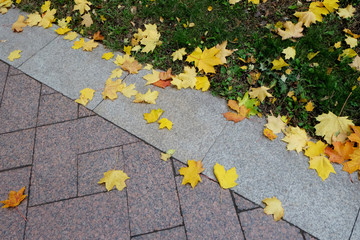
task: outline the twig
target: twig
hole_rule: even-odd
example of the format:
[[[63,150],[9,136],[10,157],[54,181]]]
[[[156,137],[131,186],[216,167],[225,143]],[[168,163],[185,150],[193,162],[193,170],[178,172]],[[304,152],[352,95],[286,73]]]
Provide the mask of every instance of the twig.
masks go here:
[[[340,116],[341,115],[346,104],[349,98],[352,94],[352,92],[350,92],[350,93],[345,101],[339,114],[339,118]]]
[[[16,209],[18,212],[22,217],[25,221],[27,221],[26,217],[20,212],[17,206],[16,205]]]

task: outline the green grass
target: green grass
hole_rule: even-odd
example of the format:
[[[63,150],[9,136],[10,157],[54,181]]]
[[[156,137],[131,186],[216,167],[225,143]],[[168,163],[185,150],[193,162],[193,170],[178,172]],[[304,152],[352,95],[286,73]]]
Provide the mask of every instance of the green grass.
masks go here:
[[[56,17],[60,19],[72,15],[71,28],[78,32],[83,31],[83,36],[90,37],[99,30],[105,38],[103,42],[110,50],[122,50],[124,46],[130,45],[131,39],[138,28],[144,29],[144,23],[156,24],[161,35],[162,44],[149,54],[139,52],[133,55],[141,62],[153,64],[155,68],[167,69],[172,67],[173,73],[178,74],[188,62],[172,62],[171,53],[184,46],[189,54],[198,46],[202,48],[210,48],[226,40],[228,41],[228,49],[238,49],[228,59],[227,65],[216,67],[217,74],[210,75],[212,93],[227,99],[236,99],[243,96],[251,87],[270,86],[272,95],[276,98],[275,102],[266,100],[258,108],[264,114],[274,113],[289,116],[292,125],[298,125],[313,134],[316,116],[329,111],[349,117],[358,125],[360,124],[360,90],[358,78],[360,74],[349,67],[352,59],[347,58],[338,60],[339,54],[348,47],[344,41],[345,35],[342,30],[346,27],[359,34],[360,24],[360,7],[356,6],[357,0],[342,1],[340,7],[345,7],[350,3],[357,8],[356,16],[349,20],[340,19],[334,12],[325,17],[323,22],[314,24],[304,30],[304,37],[295,40],[282,40],[274,31],[274,25],[279,21],[298,21],[293,15],[295,11],[306,11],[309,4],[297,5],[291,0],[267,1],[256,6],[245,1],[230,6],[227,0],[166,0],[144,1],[92,0],[91,13],[94,23],[89,29],[81,26],[81,17],[78,11],[73,11],[74,1],[64,0],[53,0],[51,7],[57,9]],[[288,46],[296,46],[296,59],[286,60],[292,72],[288,75],[284,73],[286,68],[280,71],[271,70],[273,60],[284,56],[281,51]],[[43,2],[36,0],[23,0],[19,6],[24,10],[30,12],[39,11]],[[262,72],[258,82],[253,82],[250,76],[251,68]],[[304,107],[306,103],[300,99],[314,102],[315,108],[313,112],[307,112]],[[245,58],[252,55],[257,63],[245,64],[238,58]],[[312,61],[307,58],[308,52],[320,52]],[[336,50],[333,46],[337,41],[342,41],[342,46]],[[191,22],[195,23],[194,27],[186,28],[182,25]],[[287,96],[289,91],[293,91],[297,100]],[[248,65],[248,70],[240,69],[244,65]],[[210,5],[213,9],[210,13],[207,9]],[[100,16],[106,17],[107,21],[102,21]],[[359,46],[354,50],[359,53]],[[352,91],[353,86],[359,87]],[[162,16],[163,22],[159,21]]]

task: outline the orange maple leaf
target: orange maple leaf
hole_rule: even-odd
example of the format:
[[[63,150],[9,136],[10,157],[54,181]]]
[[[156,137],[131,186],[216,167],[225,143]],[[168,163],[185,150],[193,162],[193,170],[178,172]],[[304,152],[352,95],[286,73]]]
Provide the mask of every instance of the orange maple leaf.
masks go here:
[[[101,41],[104,40],[104,35],[103,37],[100,33],[100,30],[93,35],[93,39],[97,41]]]
[[[10,191],[9,195],[9,199],[8,200],[0,201],[0,202],[4,204],[5,205],[1,207],[4,208],[15,207],[20,215],[24,218],[25,221],[27,221],[27,220],[20,212],[18,208],[17,207],[26,197],[28,195],[23,195],[25,188],[25,186],[18,191],[19,192],[14,191]]]
[[[354,133],[351,134],[348,138],[349,140],[353,142],[358,142],[356,143],[360,144],[360,126],[351,126],[352,130],[353,128]]]
[[[354,143],[348,142],[347,141],[344,145],[340,142],[334,142],[333,144],[334,148],[328,147],[325,148],[325,155],[326,153],[329,157],[329,159],[331,162],[335,162],[341,164],[346,160],[350,159],[350,155],[354,152]]]
[[[347,162],[343,163],[343,170],[349,173],[350,174],[358,170],[360,170],[360,148],[357,148],[350,156],[351,160]]]
[[[152,85],[162,88],[167,88],[165,87],[171,86],[171,81],[173,80],[169,79],[171,80],[160,80],[154,83],[152,83]]]
[[[223,114],[225,118],[229,121],[233,121],[236,123],[240,121],[241,121],[247,117],[249,112],[250,112],[250,109],[247,108],[243,105],[239,106],[237,102],[234,100],[229,100],[228,102],[228,106],[232,109],[236,111],[237,113],[232,112],[228,112]]]
[[[165,72],[160,72],[159,76],[160,80],[172,80],[173,76],[171,72],[171,68],[170,68]]]

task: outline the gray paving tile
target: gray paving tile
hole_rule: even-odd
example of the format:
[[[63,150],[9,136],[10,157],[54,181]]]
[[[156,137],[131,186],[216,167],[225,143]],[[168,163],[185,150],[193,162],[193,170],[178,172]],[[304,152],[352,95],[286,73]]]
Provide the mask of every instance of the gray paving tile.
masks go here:
[[[127,188],[129,209],[130,227],[132,235],[138,235],[181,225],[184,222],[181,216],[174,178],[172,171],[172,165],[170,161],[165,162],[160,159],[160,152],[152,147],[142,142],[122,146],[123,147],[125,166],[125,172],[130,178],[127,182]]]
[[[262,208],[241,212],[239,215],[242,227],[244,231],[245,237],[248,240],[256,240],[260,239],[265,240],[271,240],[275,239],[280,240],[303,240],[303,237],[299,229],[293,226],[286,222],[281,220],[277,222],[273,220],[273,216],[265,214]]]
[[[164,230],[152,233],[139,236],[131,238],[133,240],[155,240],[159,239],[164,240],[182,240],[186,239],[185,228],[182,226],[174,228],[168,230]]]
[[[356,221],[355,224],[353,231],[351,235],[350,240],[355,240],[360,239],[360,217],[358,216]],[[359,210],[360,212],[360,209]]]
[[[154,86],[144,86],[146,81],[141,77],[150,72],[145,70],[141,70],[138,75],[130,75],[124,80],[128,84],[135,83],[137,90],[142,93],[146,92],[148,88],[158,91],[159,95],[156,101],[156,105],[152,104],[138,103],[132,103],[133,99],[129,99],[119,94],[119,98],[113,101],[105,100],[94,111],[104,117],[121,127],[153,145],[165,152],[169,149],[177,149],[173,156],[183,162],[187,162],[188,159],[202,159],[222,130],[225,122],[224,116],[220,113],[227,111],[225,101],[213,97],[210,93],[206,93],[195,90],[187,89],[177,90],[173,88],[162,89]],[[160,118],[167,118],[173,122],[172,130],[160,129],[158,123],[147,124],[144,118],[143,114],[159,108],[165,111]]]
[[[25,239],[115,239],[130,239],[129,223],[127,210],[126,195],[125,191],[121,192],[117,191],[112,191],[105,193],[99,194],[48,204],[29,208]]]
[[[78,108],[77,103],[59,93],[55,93],[57,94],[45,95],[41,96],[40,99],[38,118],[37,125],[39,126],[64,121],[75,119],[78,117]]]
[[[245,120],[237,124],[229,123],[206,156],[204,160],[205,174],[214,178],[213,167],[217,161],[228,169],[235,166],[239,177],[237,181],[238,185],[233,190],[257,204],[262,205],[261,201],[266,198],[275,196],[281,201],[285,211],[284,219],[321,239],[348,239],[351,229],[342,226],[351,226],[355,219],[360,201],[360,192],[356,190],[358,184],[352,184],[347,173],[342,171],[340,166],[334,165],[337,175],[331,175],[323,182],[315,171],[309,169],[308,158],[293,151],[286,151],[286,144],[278,138],[272,142],[265,138],[262,133],[265,120],[260,121],[256,120]],[[352,178],[358,183],[356,177]]]
[[[14,33],[11,28],[12,24],[17,20],[20,14],[25,16],[28,14],[16,9],[10,9],[7,14],[2,15],[0,19],[0,39],[8,41],[0,44],[0,59],[12,65],[13,66],[18,67],[30,58],[50,42],[55,39],[58,35],[54,31],[55,28],[46,29],[46,30],[41,27],[25,27],[22,33]],[[7,58],[13,50],[22,50],[21,54],[21,58],[17,59],[12,62]]]
[[[8,171],[0,172],[0,200],[4,200],[9,199],[9,191],[18,191],[25,186],[24,195],[28,195],[29,187],[30,167],[27,167]],[[15,208],[0,208],[0,224],[1,228],[0,233],[0,239],[6,240],[21,239],[23,238],[24,231],[25,225],[25,221],[17,211]],[[20,204],[18,207],[19,211],[26,217],[26,209],[28,198],[27,196]],[[0,206],[4,206],[1,202]]]
[[[74,100],[80,96],[80,91],[85,88],[91,88],[96,90],[93,100],[88,103],[87,106],[90,110],[94,108],[102,101],[102,95],[101,93],[106,81],[111,74],[111,71],[118,67],[111,60],[107,61],[101,58],[103,53],[108,52],[101,44],[91,52],[82,51],[81,49],[76,50],[71,48],[73,46],[73,42],[64,39],[61,36],[53,41],[44,48],[28,61],[21,66],[20,69],[41,82],[70,98]],[[127,74],[124,71],[122,78],[125,78]]]
[[[40,85],[38,82],[22,73],[21,75],[17,75],[8,77],[8,80],[4,90],[3,97],[0,110],[0,133],[18,130],[28,128],[35,127],[37,118],[38,104],[40,92]]]
[[[0,170],[3,170],[20,166],[32,164],[32,160],[34,143],[35,133],[35,129],[27,129],[29,130],[24,130],[0,135]]]
[[[229,190],[221,189],[218,183],[214,182],[203,176],[202,177],[202,182],[199,182],[193,190],[190,185],[182,185],[182,176],[176,178],[182,213],[184,220],[187,236],[189,240],[194,239],[244,239],[244,238],[231,195],[230,194]]]
[[[124,170],[124,164],[122,148],[117,147],[83,154],[78,155],[78,196],[107,191],[104,184],[98,184],[99,180],[104,177],[104,172],[107,172],[108,170],[115,169]]]

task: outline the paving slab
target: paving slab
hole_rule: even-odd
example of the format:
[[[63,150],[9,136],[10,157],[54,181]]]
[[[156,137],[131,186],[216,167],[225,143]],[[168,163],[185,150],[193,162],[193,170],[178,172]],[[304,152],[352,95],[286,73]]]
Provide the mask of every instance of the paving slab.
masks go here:
[[[32,158],[33,154],[35,133],[35,128],[31,129],[19,131],[10,133],[0,134],[0,170],[3,170],[21,166],[28,165],[32,164]]]
[[[131,235],[137,235],[178,226],[183,224],[183,220],[180,211],[179,202],[177,194],[175,182],[172,169],[171,161],[165,162],[160,159],[161,152],[142,142],[138,143],[124,145],[123,147],[125,166],[124,172],[131,178],[126,183],[127,187],[130,223]]]
[[[24,74],[19,74],[21,75],[9,76],[8,78],[3,95],[2,101],[0,109],[0,133],[8,132],[17,130],[22,129],[31,128],[36,126],[36,122],[38,109],[38,105],[40,93],[41,84],[28,76]]]
[[[110,77],[111,71],[118,67],[113,62],[114,60],[105,61],[107,60],[101,58],[104,52],[110,52],[100,45],[91,52],[84,51],[81,49],[72,49],[74,41],[63,40],[63,37],[58,37],[20,67],[20,69],[48,86],[60,92],[73,100],[77,99],[80,95],[80,91],[85,88],[91,88],[97,91],[96,92],[92,100],[87,104],[87,108],[94,109],[103,99],[102,94],[101,93],[105,85],[106,80]],[[127,73],[124,71],[122,78],[126,77]],[[119,53],[114,53],[115,57]]]
[[[41,93],[41,95],[46,95],[55,93],[57,92],[53,89],[44,84],[42,84]]]
[[[351,235],[350,240],[356,240],[360,239],[360,219],[359,215],[360,211],[360,209],[359,207],[358,214],[354,227],[353,231]]]
[[[95,115],[95,113],[94,112],[79,104],[78,107],[79,105],[78,112],[78,116],[79,118],[83,117],[87,117]]]
[[[245,237],[248,240],[256,240],[260,239],[265,240],[271,240],[275,239],[280,240],[303,240],[303,237],[299,229],[293,226],[286,222],[281,220],[277,222],[273,219],[272,215],[268,215],[264,214],[264,210],[261,208],[256,209],[242,212],[239,215],[242,227],[244,231]]]
[[[139,236],[130,238],[133,240],[153,240],[157,239],[166,240],[181,240],[186,239],[185,229],[184,226],[178,226],[180,227],[171,228],[173,229],[164,230],[152,233]]]
[[[24,73],[22,72],[16,68],[12,66],[10,66],[9,72],[9,76],[11,76],[16,75]]]
[[[113,191],[104,193],[73,199],[58,202],[29,208],[28,221],[26,228],[25,239],[75,239],[130,239],[129,225],[126,198],[126,192]]]
[[[187,235],[189,240],[196,239],[245,239],[239,222],[234,204],[229,190],[221,189],[217,183],[210,180],[204,176],[202,176],[202,182],[197,184],[194,190],[189,184],[181,185],[183,177],[176,177],[176,181],[180,200],[181,208]]]
[[[1,101],[7,77],[8,76],[9,66],[5,63],[1,61],[0,62],[0,101]]]
[[[204,174],[214,178],[213,167],[216,162],[228,169],[235,167],[239,176],[237,181],[238,185],[232,189],[236,192],[257,204],[261,205],[263,199],[275,196],[281,201],[285,211],[284,219],[321,239],[348,239],[360,204],[360,194],[358,190],[359,182],[354,175],[355,183],[351,183],[348,174],[342,171],[340,166],[335,166],[336,175],[332,174],[323,182],[314,170],[309,169],[308,158],[293,151],[286,151],[286,143],[282,142],[280,136],[273,142],[263,136],[264,119],[255,118],[250,120],[245,120],[236,124],[229,122],[224,130],[206,156],[203,162],[205,169]]]
[[[86,195],[94,193],[103,192],[107,191],[104,184],[98,184],[99,180],[104,177],[104,173],[112,169],[119,169],[123,170],[124,168],[123,152],[121,147],[114,147],[116,148],[111,148],[78,155],[78,196]]]
[[[28,14],[16,9],[11,8],[5,15],[1,15],[0,22],[0,40],[8,40],[5,42],[0,44],[0,59],[8,63],[17,68],[25,62],[53,40],[59,36],[53,31],[57,28],[44,29],[41,27],[25,27],[23,31],[19,33],[13,32],[11,28],[13,23],[17,21],[18,18],[21,14],[25,16]],[[23,50],[20,54],[22,58],[16,59],[12,62],[8,59],[9,54],[15,50]]]
[[[59,93],[55,93],[57,94],[44,95],[40,97],[39,111],[37,125],[39,126],[49,124],[76,119],[78,116],[78,104],[66,97]]]
[[[142,70],[136,75],[130,75],[123,80],[128,84],[135,83],[137,91],[144,93],[149,89],[158,91],[159,94],[156,100],[156,105],[143,103],[132,103],[133,99],[127,98],[120,94],[117,100],[111,101],[107,100],[102,102],[95,108],[95,112],[121,127],[160,149],[165,152],[169,149],[176,149],[174,157],[186,163],[188,159],[202,159],[224,127],[225,118],[220,114],[228,110],[225,101],[214,97],[208,92],[205,93],[194,89],[186,89],[178,90],[174,88],[169,88],[163,89],[153,86],[144,86],[146,81],[141,77],[151,72],[146,70]],[[148,125],[142,114],[148,113],[153,109],[157,109],[160,108],[165,111],[160,118],[168,118],[173,124],[171,131],[164,129],[159,129],[159,124],[155,122]]]
[[[8,171],[0,172],[0,200],[4,200],[9,199],[9,191],[18,191],[25,186],[24,195],[28,195],[29,189],[29,180],[31,168],[29,167],[20,168]],[[0,235],[0,239],[4,240],[23,239],[24,232],[25,226],[25,221],[17,211],[16,208],[0,208],[0,224],[1,228]],[[18,207],[19,210],[25,217],[27,213],[27,205],[28,197],[26,197],[20,204]],[[0,203],[1,207],[4,204]]]
[[[234,198],[235,202],[238,212],[245,211],[243,210],[248,210],[261,207],[259,205],[255,204],[254,203],[235,193],[233,193]]]

